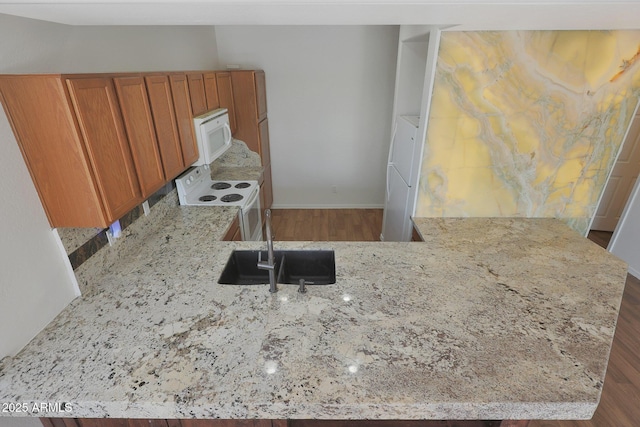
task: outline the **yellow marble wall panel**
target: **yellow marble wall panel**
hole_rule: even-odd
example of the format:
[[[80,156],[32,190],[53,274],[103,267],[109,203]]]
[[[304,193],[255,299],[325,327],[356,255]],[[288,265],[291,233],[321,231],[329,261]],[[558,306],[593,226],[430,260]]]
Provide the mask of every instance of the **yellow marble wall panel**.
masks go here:
[[[519,32],[446,32],[442,35],[420,181],[416,216],[502,216],[563,218],[578,231],[585,232],[629,124],[640,93],[640,31],[523,31]]]

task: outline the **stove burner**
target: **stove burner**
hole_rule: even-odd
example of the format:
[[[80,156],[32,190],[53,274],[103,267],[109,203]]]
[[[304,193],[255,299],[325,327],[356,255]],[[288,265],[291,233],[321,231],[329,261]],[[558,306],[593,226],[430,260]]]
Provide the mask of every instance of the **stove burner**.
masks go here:
[[[199,198],[200,201],[205,202],[209,202],[213,201],[217,199],[217,197],[213,195],[204,195]]]
[[[212,185],[211,188],[215,190],[222,190],[227,189],[231,187],[231,184],[230,184],[226,182],[217,182]]]
[[[238,189],[242,189],[247,188],[251,186],[251,184],[247,182],[241,182],[237,184],[234,187]]]
[[[222,196],[220,200],[223,202],[235,202],[243,199],[243,196],[239,194],[231,193],[233,194],[229,194]]]

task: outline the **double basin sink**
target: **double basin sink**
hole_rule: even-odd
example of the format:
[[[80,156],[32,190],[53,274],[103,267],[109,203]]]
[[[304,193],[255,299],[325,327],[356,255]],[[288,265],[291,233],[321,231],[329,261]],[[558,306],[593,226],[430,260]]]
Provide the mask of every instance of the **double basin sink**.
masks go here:
[[[274,250],[274,257],[275,272],[278,284],[298,284],[302,278],[308,285],[321,285],[334,284],[336,280],[335,271],[335,255],[333,250]],[[240,285],[246,285],[269,284],[269,271],[258,268],[258,263],[267,260],[267,251],[251,250],[234,250],[230,256],[226,265],[218,281],[219,284]]]

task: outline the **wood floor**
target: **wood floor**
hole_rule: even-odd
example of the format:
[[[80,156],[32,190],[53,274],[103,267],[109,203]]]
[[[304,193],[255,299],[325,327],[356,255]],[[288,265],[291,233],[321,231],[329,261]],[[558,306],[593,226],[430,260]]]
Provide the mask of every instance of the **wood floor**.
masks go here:
[[[381,232],[383,209],[272,209],[272,224],[275,240],[288,241],[378,241]]]
[[[640,426],[640,280],[628,274],[619,317],[600,403],[592,420],[586,421],[536,421],[531,423],[529,427],[635,427]],[[591,232],[588,238],[606,248],[612,233],[603,232]]]
[[[611,239],[613,233],[605,231],[591,230],[589,233],[588,238],[602,247],[606,249]]]
[[[627,281],[600,404],[592,420],[584,421],[532,421],[528,427],[640,427],[640,281],[629,274]],[[318,240],[375,241],[379,240],[382,220],[382,210],[370,209],[354,209],[346,210],[327,209],[323,210],[273,210],[273,228],[277,240]],[[589,239],[606,248],[612,233],[603,232],[590,232]]]

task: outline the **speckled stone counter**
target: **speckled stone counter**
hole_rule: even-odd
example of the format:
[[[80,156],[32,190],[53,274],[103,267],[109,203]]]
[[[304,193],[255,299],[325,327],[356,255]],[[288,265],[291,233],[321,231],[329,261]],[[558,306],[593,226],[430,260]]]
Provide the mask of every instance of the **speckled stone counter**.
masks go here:
[[[225,154],[211,164],[211,177],[215,180],[260,180],[263,170],[261,163],[260,154],[250,151],[243,141],[234,139],[232,145]]]
[[[310,287],[307,294],[297,294],[295,286],[281,285],[278,293],[270,294],[267,286],[218,286],[217,278],[233,248],[262,248],[259,242],[219,242],[192,226],[205,211],[177,207],[139,239],[120,249],[117,262],[89,261],[81,266],[83,279],[88,282],[82,297],[77,299],[17,356],[0,362],[0,402],[69,402],[72,412],[35,414],[40,416],[182,418],[465,419],[571,419],[591,417],[599,399],[626,276],[626,265],[556,220],[417,220],[425,243],[275,242],[276,248],[330,248],[336,250],[337,284]]]
[[[263,169],[262,166],[255,166],[251,167],[220,167],[213,169],[211,175],[213,180],[250,180],[259,181],[263,173]]]

